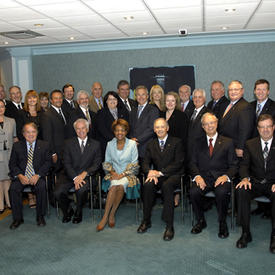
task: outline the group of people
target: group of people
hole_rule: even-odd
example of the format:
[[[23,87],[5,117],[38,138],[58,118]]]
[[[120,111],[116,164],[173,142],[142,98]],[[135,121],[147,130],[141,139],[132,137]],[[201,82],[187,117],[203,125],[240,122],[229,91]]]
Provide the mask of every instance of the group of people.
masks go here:
[[[151,226],[151,214],[156,193],[160,189],[163,197],[163,207],[162,218],[166,224],[163,240],[170,241],[174,236],[174,208],[176,203],[174,191],[183,174],[191,176],[192,182],[189,193],[191,202],[197,222],[191,230],[191,234],[199,234],[207,226],[203,208],[203,196],[209,191],[214,190],[218,212],[219,228],[218,237],[227,238],[229,234],[226,220],[232,184],[237,180],[236,189],[238,216],[242,229],[242,235],[235,245],[239,248],[244,248],[252,239],[250,228],[250,202],[255,196],[264,195],[270,199],[272,228],[270,246],[270,251],[275,254],[275,158],[273,141],[275,110],[275,102],[269,98],[269,82],[263,78],[255,81],[254,92],[256,100],[250,103],[245,100],[243,84],[237,80],[231,81],[228,87],[228,99],[225,94],[225,85],[220,81],[213,81],[211,85],[211,100],[206,107],[206,93],[204,89],[195,89],[192,93],[189,85],[180,86],[177,93],[172,91],[165,94],[163,89],[158,85],[154,85],[150,91],[142,85],[135,88],[135,100],[129,99],[130,85],[125,79],[118,82],[117,91],[108,91],[103,98],[102,84],[98,82],[93,83],[90,96],[87,91],[79,90],[74,101],[74,87],[67,83],[62,90],[53,90],[48,98],[46,93],[38,94],[33,90],[26,92],[24,106],[21,102],[22,96],[20,87],[14,86],[9,89],[10,101],[5,100],[4,86],[0,86],[0,123],[1,139],[0,150],[1,156],[0,211],[4,209],[4,198],[7,206],[12,208],[13,220],[10,229],[16,229],[23,221],[21,192],[26,185],[30,185],[36,197],[37,224],[41,226],[45,225],[46,197],[45,177],[49,172],[57,174],[57,181],[53,193],[63,213],[62,222],[80,223],[82,219],[82,209],[87,196],[88,186],[88,177],[103,169],[105,173],[102,187],[108,194],[103,218],[96,227],[97,231],[102,231],[107,224],[111,227],[115,227],[115,214],[125,193],[128,198],[138,197],[140,185],[139,176],[141,172],[146,176],[141,189],[143,204],[143,219],[136,232],[145,233]],[[71,208],[68,193],[73,186],[76,189],[76,209]],[[50,100],[50,105],[42,103],[42,98]],[[13,181],[10,187],[9,177]]]

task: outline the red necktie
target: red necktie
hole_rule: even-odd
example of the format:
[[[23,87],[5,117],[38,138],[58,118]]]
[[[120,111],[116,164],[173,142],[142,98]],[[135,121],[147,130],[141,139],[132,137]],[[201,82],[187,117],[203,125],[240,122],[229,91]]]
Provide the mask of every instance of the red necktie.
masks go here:
[[[213,138],[210,138],[209,141],[209,150],[210,158],[212,156],[214,147],[213,148],[212,140],[213,142]]]

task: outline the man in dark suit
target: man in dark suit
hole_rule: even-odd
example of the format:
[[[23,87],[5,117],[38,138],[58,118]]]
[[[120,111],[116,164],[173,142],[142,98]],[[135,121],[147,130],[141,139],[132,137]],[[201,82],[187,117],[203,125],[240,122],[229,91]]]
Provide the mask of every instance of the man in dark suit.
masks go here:
[[[191,93],[191,87],[188,85],[183,85],[179,87],[178,92],[181,102],[181,108],[182,110],[186,115],[188,119],[189,121],[191,117],[195,107],[192,100],[190,99]]]
[[[143,220],[137,231],[139,233],[143,233],[147,231],[147,229],[151,227],[151,214],[156,192],[160,188],[164,199],[164,203],[162,217],[166,224],[166,229],[164,233],[163,240],[170,241],[174,236],[174,229],[173,225],[174,213],[174,190],[176,185],[180,183],[180,176],[184,171],[184,156],[181,139],[167,135],[169,128],[167,121],[163,118],[158,118],[154,123],[154,131],[158,137],[148,143],[143,163],[142,164],[142,170],[146,175],[146,179],[143,188]]]
[[[244,89],[242,84],[239,80],[235,80],[230,83],[228,87],[228,91],[230,102],[225,111],[222,117],[219,121],[218,132],[222,135],[233,139],[237,157],[242,158],[245,142],[252,136],[254,118],[253,111],[250,104],[243,98],[244,93]]]
[[[76,136],[75,130],[74,129],[73,124],[77,119],[81,118],[86,119],[89,123],[89,131],[88,136],[93,138],[94,136],[95,138],[95,118],[96,114],[89,109],[89,96],[88,92],[84,90],[80,90],[77,94],[77,100],[78,106],[71,114],[69,125],[69,138]]]
[[[9,88],[9,92],[10,100],[12,100],[8,102],[6,106],[5,115],[6,116],[14,119],[17,120],[18,115],[18,111],[22,109],[24,105],[21,101],[22,99],[22,95],[20,87],[16,86],[12,86]]]
[[[202,126],[206,135],[197,139],[194,143],[194,148],[192,152],[191,160],[189,164],[190,174],[193,180],[193,184],[190,190],[190,198],[195,215],[198,223],[192,228],[191,233],[196,234],[200,233],[206,226],[203,210],[203,203],[202,201],[203,195],[210,191],[214,190],[218,210],[219,230],[218,236],[221,238],[227,238],[229,234],[226,219],[231,189],[230,179],[236,174],[238,167],[238,162],[233,142],[230,138],[224,137],[217,133],[218,120],[214,114],[209,113],[205,113],[201,119]]]
[[[82,209],[85,201],[85,197],[89,189],[89,176],[94,175],[101,165],[101,157],[100,144],[95,140],[88,138],[89,124],[86,119],[81,118],[74,121],[74,129],[78,136],[66,141],[64,152],[64,165],[66,177],[62,179],[62,182],[56,186],[54,193],[57,200],[63,213],[63,223],[69,223],[74,212],[72,208],[69,208],[68,190],[75,186],[77,202],[77,205],[74,217],[72,222],[76,224],[82,222]]]
[[[98,111],[103,108],[103,100],[102,95],[103,91],[102,84],[99,82],[94,82],[91,88],[92,95],[90,96],[89,101],[89,107],[92,112],[97,113],[97,111]]]
[[[247,247],[247,244],[252,241],[252,238],[250,230],[250,209],[251,199],[258,196],[267,196],[271,201],[271,208],[272,228],[270,246],[270,252],[275,254],[275,168],[275,147],[274,130],[275,128],[274,121],[271,115],[267,114],[259,115],[257,127],[260,136],[249,140],[245,143],[244,157],[240,164],[240,168],[239,172],[242,180],[236,187],[237,191],[237,196],[239,207],[239,216],[242,228],[242,235],[235,245],[239,248]]]
[[[207,104],[208,109],[212,110],[212,111],[216,116],[219,120],[223,115],[225,110],[229,103],[229,101],[225,96],[225,88],[223,82],[216,80],[217,81],[213,81],[211,85],[211,92],[212,100]]]
[[[153,128],[154,122],[159,116],[159,110],[152,105],[148,103],[148,89],[144,86],[141,85],[136,87],[136,95],[138,106],[133,108],[130,114],[130,138],[137,142],[138,148],[139,157],[141,160],[144,156],[147,143],[154,137],[154,130]]]
[[[9,164],[10,174],[12,178],[12,183],[10,189],[10,195],[13,219],[10,229],[16,229],[20,224],[24,222],[22,210],[22,191],[26,185],[30,185],[33,191],[36,195],[36,217],[38,226],[45,226],[46,224],[44,217],[46,210],[47,202],[46,185],[45,178],[51,165],[51,156],[48,143],[37,139],[38,130],[35,123],[27,123],[23,128],[23,133],[25,140],[14,143],[12,150]]]
[[[62,110],[66,115],[68,117],[70,117],[71,113],[77,108],[77,103],[74,99],[74,88],[72,84],[71,84],[68,83],[63,86],[62,90],[64,98],[61,106]]]

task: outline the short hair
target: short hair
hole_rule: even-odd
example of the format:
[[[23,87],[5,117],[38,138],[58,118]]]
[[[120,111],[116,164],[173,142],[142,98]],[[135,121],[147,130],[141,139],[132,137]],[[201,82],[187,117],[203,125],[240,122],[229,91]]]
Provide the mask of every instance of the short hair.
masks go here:
[[[176,104],[175,109],[181,110],[181,104],[179,95],[175,92],[173,91],[168,92],[165,96],[165,102],[168,95],[169,97],[169,95],[174,97],[176,101]]]
[[[103,89],[102,85],[99,81],[95,81],[95,83],[94,81],[91,87],[93,89],[94,86],[97,82],[100,86],[102,90]]]
[[[80,122],[86,123],[85,124],[85,125],[88,131],[89,129],[89,123],[86,119],[82,118],[80,118],[76,120],[73,124],[74,129],[76,132],[76,124]]]
[[[83,90],[79,90],[77,94],[77,100],[79,100],[80,95],[84,94],[87,95],[88,99],[89,97],[89,93],[87,91]]]
[[[24,125],[22,129],[22,133],[24,133],[26,126],[30,126],[33,127],[36,131],[38,134],[38,128],[37,124],[36,124],[33,122],[29,122],[25,124]]]
[[[154,124],[154,126],[156,122],[160,120],[165,122],[166,126],[169,127],[169,123],[166,121],[167,120],[161,117],[156,119],[155,118]]]
[[[219,80],[215,80],[211,83],[211,87],[212,89],[212,85],[216,84],[220,84],[222,86],[223,92],[225,89],[225,87],[223,82]]]
[[[146,86],[142,85],[138,85],[135,89],[135,92],[137,92],[137,90],[142,89],[146,90],[148,96],[148,90]]]
[[[117,93],[113,91],[108,91],[106,95],[104,96],[103,103],[104,107],[107,107],[107,101],[109,96],[111,95],[117,99],[117,101],[119,101],[119,97]]]
[[[126,120],[122,119],[118,119],[113,122],[111,128],[112,126],[112,131],[114,132],[117,126],[120,126],[124,128],[127,133],[129,132],[129,124]]]
[[[207,112],[203,114],[201,118],[201,124],[203,124],[203,122],[205,118],[205,117],[209,116],[214,117],[217,122],[218,120],[218,119],[214,113],[210,112]]]
[[[164,111],[165,109],[165,105],[164,101],[165,95],[164,97],[164,92],[163,88],[159,85],[153,85],[150,90],[150,104],[155,104],[153,97],[154,92],[160,91],[161,92],[161,96],[160,103],[161,111]]]
[[[23,109],[28,112],[29,110],[28,98],[30,97],[34,97],[37,98],[36,111],[40,111],[41,109],[40,102],[38,94],[35,90],[28,90],[25,96],[24,101],[24,105]]]
[[[271,120],[272,121],[272,125],[274,125],[274,118],[269,114],[262,114],[258,117],[257,121],[257,125],[258,127],[259,122],[266,120]]]
[[[3,99],[0,99],[0,102],[2,102],[5,108],[5,103]]]
[[[63,98],[63,94],[61,90],[56,89],[54,90],[50,93],[50,99],[52,99],[54,93],[60,93],[62,96]]]
[[[233,83],[237,83],[241,85],[243,89],[243,83],[241,81],[237,80],[234,80],[230,82],[228,86],[229,86]]]
[[[0,82],[0,87],[2,87],[5,92],[5,88],[3,84],[1,83]]]
[[[14,88],[20,89],[19,90],[21,93],[21,88],[19,87],[20,86],[14,85],[10,87],[9,88],[9,93],[13,87]]]
[[[72,88],[74,92],[74,86],[72,84],[68,83],[64,85],[62,89],[63,94],[64,94],[64,90],[67,88],[72,87]]]
[[[39,98],[40,100],[45,97],[49,100],[49,93],[47,92],[40,92],[39,94]]]
[[[125,85],[126,85],[130,86],[129,82],[126,80],[120,80],[117,85],[117,89],[121,88],[119,87]]]
[[[193,94],[193,98],[195,95],[195,93],[200,92],[201,92],[204,98],[206,99],[206,94],[205,90],[201,88],[196,88],[198,89],[194,89]]]
[[[187,88],[189,93],[191,94],[191,87],[189,85],[185,84],[183,85],[181,85],[178,89],[178,93],[180,89],[180,88],[185,87]]]
[[[268,88],[268,91],[270,89],[270,85],[269,81],[268,81],[265,79],[259,79],[255,82],[254,86],[254,90],[256,90],[256,86],[260,84],[267,84]]]

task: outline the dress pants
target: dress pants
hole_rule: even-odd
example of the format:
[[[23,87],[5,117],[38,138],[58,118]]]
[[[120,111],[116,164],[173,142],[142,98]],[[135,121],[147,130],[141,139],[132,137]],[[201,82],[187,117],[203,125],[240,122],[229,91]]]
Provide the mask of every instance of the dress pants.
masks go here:
[[[22,194],[23,190],[27,185],[23,185],[20,181],[19,179],[16,179],[12,181],[10,188],[10,197],[12,210],[13,220],[17,220],[18,221],[22,219],[23,219],[22,204]],[[36,211],[37,217],[39,216],[43,216],[46,214],[47,200],[46,182],[44,178],[40,178],[36,184],[37,185],[29,185],[36,196]]]
[[[237,198],[239,207],[238,212],[239,217],[243,230],[243,232],[250,232],[250,218],[251,204],[251,200],[256,197],[264,195],[265,196],[271,200],[271,211],[272,225],[272,229],[275,229],[275,192],[272,192],[271,189],[272,184],[264,183],[266,184],[257,183],[253,183],[253,180],[251,190],[242,188],[241,189],[237,189]]]
[[[162,194],[164,202],[162,214],[162,218],[167,225],[168,226],[173,226],[174,214],[174,192],[176,185],[180,183],[180,175],[174,175],[170,177],[162,177],[158,178],[159,182],[156,186],[153,181],[151,182],[144,183],[143,188],[143,211],[144,217],[143,219],[145,223],[151,223],[151,216],[152,208],[154,203],[157,190],[161,189]]]
[[[204,190],[202,190],[197,186],[195,182],[194,181],[190,190],[190,198],[192,205],[197,221],[204,219],[203,202],[202,198],[207,192],[212,191],[215,193],[216,205],[217,203],[218,216],[219,222],[225,222],[226,220],[227,212],[229,203],[231,188],[231,184],[230,182],[226,182],[222,185],[218,185],[217,187],[214,187],[214,181],[212,184],[206,183],[207,185]]]
[[[56,187],[54,191],[54,195],[59,204],[60,207],[64,215],[66,215],[69,207],[70,201],[68,197],[69,191],[74,185],[73,181],[64,179],[64,181],[60,182]],[[89,178],[87,176],[85,179],[86,184],[83,185],[80,189],[75,191],[76,197],[76,203],[77,205],[76,212],[81,213],[82,211],[83,206],[85,202],[86,195],[90,188],[89,182]]]

